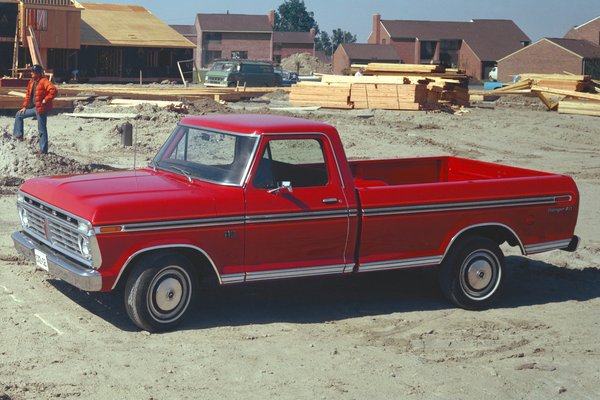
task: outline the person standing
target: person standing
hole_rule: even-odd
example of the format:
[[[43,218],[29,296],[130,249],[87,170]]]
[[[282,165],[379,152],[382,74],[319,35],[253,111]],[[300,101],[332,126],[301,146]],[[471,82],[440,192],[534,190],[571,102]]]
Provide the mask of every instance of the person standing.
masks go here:
[[[13,132],[15,139],[22,141],[24,133],[24,118],[37,117],[39,138],[40,154],[48,154],[48,143],[47,120],[48,113],[52,108],[52,102],[57,94],[57,89],[44,75],[44,70],[42,66],[37,64],[32,66],[31,70],[32,76],[31,80],[29,81],[27,93],[22,109],[18,111],[15,117],[15,122]]]

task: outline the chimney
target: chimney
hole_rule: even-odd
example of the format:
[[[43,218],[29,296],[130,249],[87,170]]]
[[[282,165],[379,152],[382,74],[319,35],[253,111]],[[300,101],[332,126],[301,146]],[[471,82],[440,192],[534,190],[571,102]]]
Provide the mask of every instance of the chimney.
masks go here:
[[[269,22],[274,29],[275,19],[275,10],[271,9],[270,11],[269,9],[268,16]]]
[[[381,22],[381,14],[377,13],[373,15],[373,32],[375,43],[376,44],[380,44],[381,42],[381,26],[380,28]]]
[[[314,39],[316,35],[316,31],[314,27],[310,29],[310,34],[313,39]]]

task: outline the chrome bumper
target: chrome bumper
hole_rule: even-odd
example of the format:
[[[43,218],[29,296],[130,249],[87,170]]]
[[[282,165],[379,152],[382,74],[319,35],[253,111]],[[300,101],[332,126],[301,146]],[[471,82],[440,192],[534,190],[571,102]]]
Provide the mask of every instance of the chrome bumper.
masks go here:
[[[577,235],[574,235],[571,240],[568,246],[562,250],[570,252],[575,252],[578,248],[580,244],[581,240]]]
[[[11,236],[15,247],[18,252],[34,262],[35,256],[34,249],[38,249],[46,254],[48,263],[49,274],[62,280],[80,289],[87,291],[100,291],[102,287],[102,278],[99,272],[81,265],[57,253],[49,247],[34,240],[19,230],[19,232],[14,232]]]

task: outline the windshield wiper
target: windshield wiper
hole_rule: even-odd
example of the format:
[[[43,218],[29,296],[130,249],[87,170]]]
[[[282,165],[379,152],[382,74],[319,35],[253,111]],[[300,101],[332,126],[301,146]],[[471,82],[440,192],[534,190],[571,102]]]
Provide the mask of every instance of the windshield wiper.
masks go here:
[[[187,177],[188,180],[191,184],[193,181],[192,176],[189,171],[187,171],[179,167],[175,166],[171,166],[169,167],[183,174],[183,175]]]

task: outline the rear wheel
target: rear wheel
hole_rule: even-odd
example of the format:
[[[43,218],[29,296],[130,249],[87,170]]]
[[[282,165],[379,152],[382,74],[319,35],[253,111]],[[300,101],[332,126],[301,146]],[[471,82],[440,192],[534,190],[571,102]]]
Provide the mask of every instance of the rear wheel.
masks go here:
[[[488,308],[496,299],[500,292],[504,277],[505,263],[504,256],[497,243],[485,237],[474,236],[465,238],[452,247],[440,267],[440,286],[445,295],[453,302],[462,308],[476,310]]]
[[[197,291],[197,274],[190,261],[185,257],[179,254],[171,252],[163,252],[144,256],[137,262],[127,281],[125,292],[125,305],[127,313],[134,324],[141,328],[150,332],[159,332],[171,329],[182,321]]]

